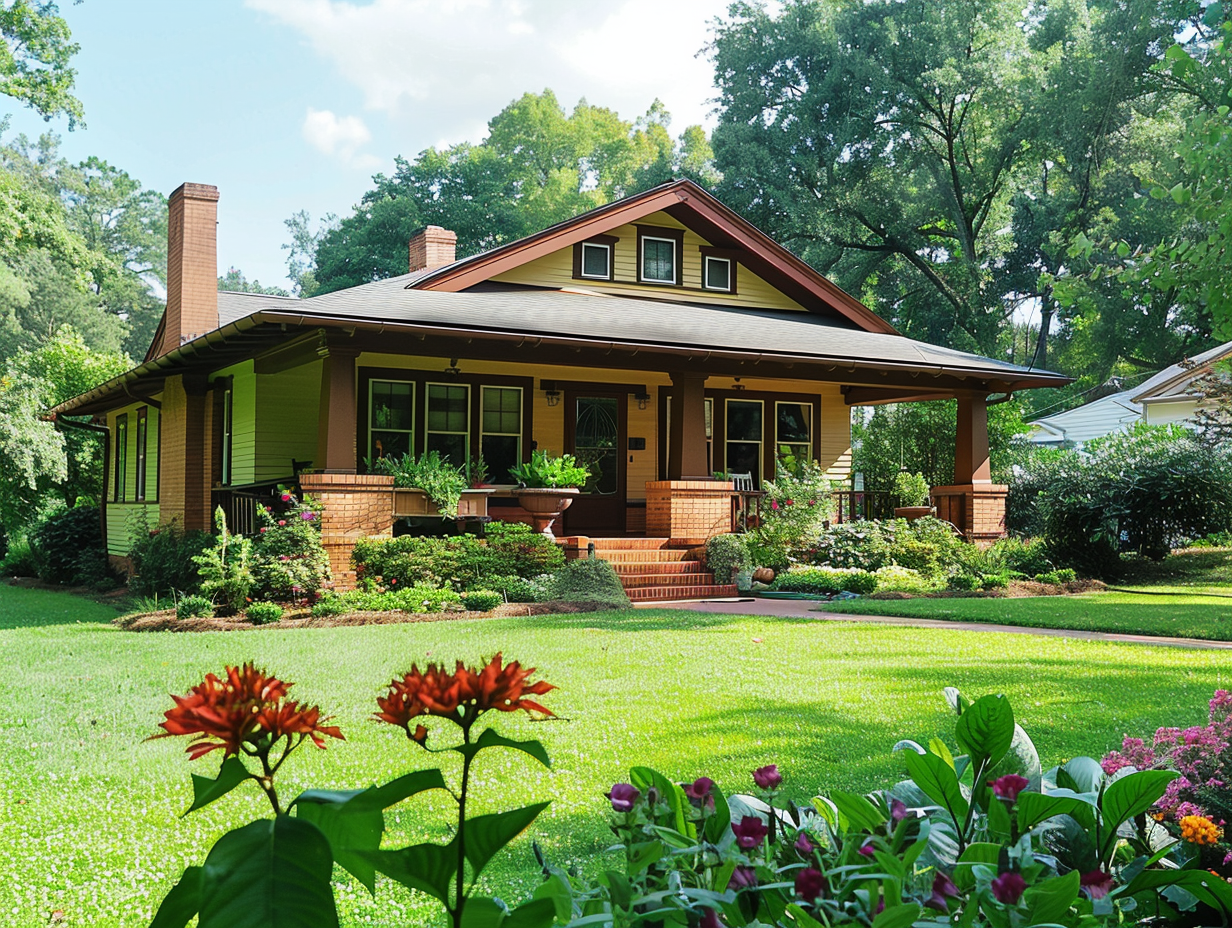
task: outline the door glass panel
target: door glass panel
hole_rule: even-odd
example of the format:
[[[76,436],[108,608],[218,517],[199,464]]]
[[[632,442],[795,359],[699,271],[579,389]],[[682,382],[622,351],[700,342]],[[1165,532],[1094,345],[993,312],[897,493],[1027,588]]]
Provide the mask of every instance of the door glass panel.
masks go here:
[[[589,494],[616,495],[619,491],[619,468],[622,451],[618,446],[619,434],[619,401],[612,397],[579,397],[577,401],[574,452],[579,462],[589,468],[591,475],[582,491]]]

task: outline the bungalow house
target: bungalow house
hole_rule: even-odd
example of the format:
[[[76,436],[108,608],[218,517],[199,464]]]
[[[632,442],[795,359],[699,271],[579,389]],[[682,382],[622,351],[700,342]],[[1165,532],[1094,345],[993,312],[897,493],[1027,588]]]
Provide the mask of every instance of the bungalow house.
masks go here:
[[[1194,381],[1212,372],[1214,365],[1232,358],[1232,340],[1193,356],[1185,361],[1171,366],[1149,378],[1133,391],[1133,401],[1141,405],[1143,421],[1151,424],[1192,423],[1203,398],[1193,390]]]
[[[1028,423],[1033,428],[1027,439],[1037,445],[1047,447],[1080,447],[1089,440],[1128,428],[1142,419],[1142,407],[1133,401],[1134,389],[1110,394],[1055,414],[1035,419]]]
[[[1068,382],[1064,377],[911,340],[700,188],[687,181],[674,181],[602,207],[490,251],[456,260],[454,233],[428,226],[409,242],[408,274],[304,300],[216,291],[216,187],[185,183],[170,197],[168,294],[166,312],[143,364],[51,410],[50,415],[91,415],[110,430],[106,523],[108,552],[123,558],[136,528],[175,521],[187,529],[208,528],[216,504],[240,517],[238,502],[267,494],[278,482],[296,482],[325,506],[321,528],[337,576],[345,582],[350,546],[362,535],[389,534],[395,518],[389,479],[368,473],[367,462],[384,454],[435,449],[459,463],[482,453],[494,484],[509,484],[508,468],[538,448],[583,455],[597,474],[557,527],[565,544],[584,549],[592,539],[603,556],[653,565],[621,571],[639,578],[641,598],[682,598],[716,592],[708,575],[680,552],[731,526],[732,483],[714,472],[749,473],[755,485],[773,476],[780,451],[814,457],[837,482],[849,477],[851,405],[958,398],[957,462],[952,484],[932,489],[941,514],[976,542],[1002,533],[1005,488],[991,483],[985,410],[990,397]],[[526,518],[515,499],[498,486],[488,505],[493,518]]]

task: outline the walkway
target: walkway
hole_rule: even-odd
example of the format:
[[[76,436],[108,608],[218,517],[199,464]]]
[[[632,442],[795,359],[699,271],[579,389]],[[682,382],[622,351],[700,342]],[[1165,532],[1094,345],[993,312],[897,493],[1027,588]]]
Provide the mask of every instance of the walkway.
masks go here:
[[[710,613],[811,619],[815,620],[979,632],[1018,634],[1114,643],[1172,647],[1199,650],[1232,651],[1232,641],[1215,641],[1198,639],[1005,625],[989,623],[902,617],[844,614],[812,610],[819,604],[815,601],[767,599],[733,599],[709,601],[647,603],[638,608],[668,608]]]

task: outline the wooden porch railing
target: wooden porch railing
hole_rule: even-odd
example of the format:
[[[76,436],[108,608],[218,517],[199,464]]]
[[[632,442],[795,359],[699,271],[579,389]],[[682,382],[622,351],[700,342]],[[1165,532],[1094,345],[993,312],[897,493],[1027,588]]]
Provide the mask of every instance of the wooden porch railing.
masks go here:
[[[241,486],[218,488],[211,491],[211,514],[221,506],[226,517],[228,529],[234,535],[255,535],[259,528],[257,516],[258,506],[273,505],[277,498],[277,486],[293,486],[297,483],[294,477],[281,480]]]
[[[832,493],[836,503],[835,523],[875,519],[891,519],[894,515],[895,501],[892,493],[883,491],[856,490],[839,490]]]

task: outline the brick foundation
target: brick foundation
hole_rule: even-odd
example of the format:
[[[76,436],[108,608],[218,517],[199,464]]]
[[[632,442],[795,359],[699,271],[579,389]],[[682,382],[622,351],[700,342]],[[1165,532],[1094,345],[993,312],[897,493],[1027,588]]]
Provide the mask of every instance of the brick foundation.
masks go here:
[[[713,535],[731,532],[733,484],[729,481],[707,480],[670,480],[646,482],[646,516],[645,531],[648,536],[667,538],[672,547],[685,547],[704,544]]]
[[[968,541],[981,546],[989,545],[1006,535],[1005,527],[1007,486],[994,484],[970,484],[954,486],[933,487],[931,491],[932,499],[937,509],[937,517],[956,526]]]
[[[393,515],[393,477],[381,475],[330,474],[302,474],[299,484],[302,493],[319,501],[322,507],[322,542],[328,554],[335,590],[346,590],[355,587],[355,574],[349,561],[355,542],[364,537],[392,537]]]

